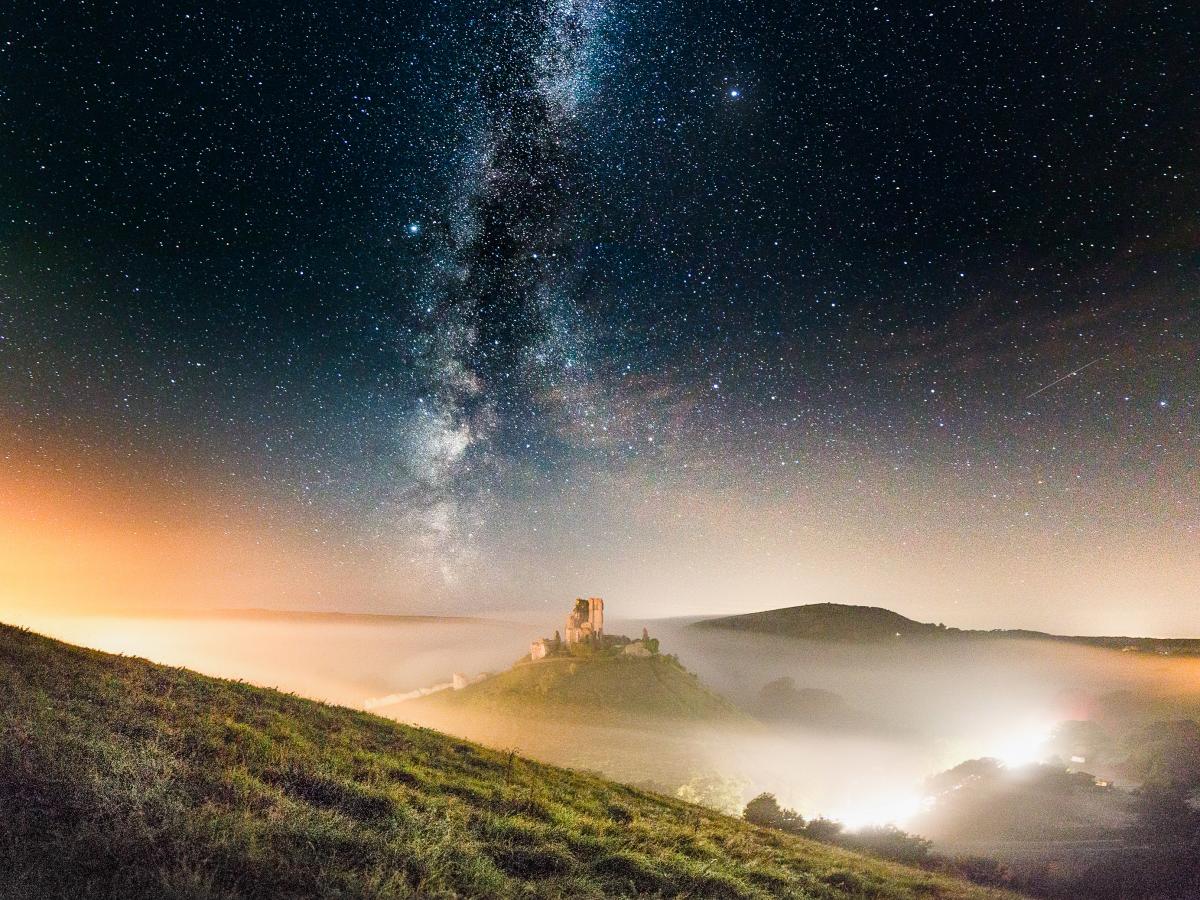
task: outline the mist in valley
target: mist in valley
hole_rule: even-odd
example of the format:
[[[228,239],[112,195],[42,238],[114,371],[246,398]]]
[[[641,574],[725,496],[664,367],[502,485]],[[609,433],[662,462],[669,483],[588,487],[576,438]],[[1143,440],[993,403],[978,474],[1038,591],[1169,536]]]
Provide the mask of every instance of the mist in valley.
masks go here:
[[[333,703],[364,709],[373,700],[447,681],[455,671],[481,672],[509,666],[528,646],[529,626],[510,622],[447,618],[366,622],[349,617],[313,618],[275,614],[260,616],[221,612],[171,615],[103,615],[39,614],[16,610],[5,613],[4,621],[66,641],[109,652],[145,657],[155,662],[190,668],[208,675],[243,681]]]
[[[888,823],[904,826],[926,814],[933,799],[925,780],[966,760],[991,757],[1010,769],[1052,759],[1133,787],[1106,759],[1072,759],[1059,738],[1067,722],[1101,723],[1117,738],[1156,719],[1193,716],[1200,707],[1200,660],[1096,649],[1050,641],[979,638],[875,644],[826,643],[771,636],[690,628],[685,620],[658,624],[656,631],[706,683],[766,721],[763,731],[742,733],[711,745],[707,760],[714,769],[746,779],[748,795],[768,790],[805,816],[828,815],[853,826]],[[763,688],[788,678],[801,699],[816,694],[821,704],[803,703],[792,714],[764,703]],[[833,702],[838,716],[827,713]]]
[[[613,632],[639,633],[644,624],[706,686],[732,701],[748,715],[740,722],[600,720],[583,709],[568,717],[513,716],[510,710],[451,711],[402,699],[429,689],[450,689],[455,673],[473,677],[506,670],[525,653],[538,624],[460,619],[376,620],[214,614],[190,616],[114,616],[26,615],[15,623],[65,640],[372,711],[531,756],[709,803],[735,813],[750,798],[766,790],[803,815],[833,817],[852,828],[887,823],[903,826],[926,817],[931,801],[926,779],[966,761],[989,756],[1010,767],[1062,756],[1054,738],[1063,722],[1105,720],[1108,728],[1124,732],[1156,717],[1188,716],[1200,703],[1200,660],[1103,650],[1046,641],[984,639],[886,644],[823,643],[780,637],[692,628],[689,620],[613,622]],[[1122,776],[1103,765],[1093,768],[1081,767],[1114,780]]]

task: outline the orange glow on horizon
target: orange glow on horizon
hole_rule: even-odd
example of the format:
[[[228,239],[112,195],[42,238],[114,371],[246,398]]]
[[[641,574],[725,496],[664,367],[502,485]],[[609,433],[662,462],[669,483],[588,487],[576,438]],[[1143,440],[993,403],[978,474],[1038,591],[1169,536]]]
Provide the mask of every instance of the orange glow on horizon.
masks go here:
[[[320,595],[333,589],[339,560],[318,542],[305,535],[293,516],[269,516],[269,506],[254,515],[229,492],[204,485],[184,487],[113,467],[35,464],[9,460],[0,478],[0,617],[6,609],[85,612],[262,606],[312,607]]]

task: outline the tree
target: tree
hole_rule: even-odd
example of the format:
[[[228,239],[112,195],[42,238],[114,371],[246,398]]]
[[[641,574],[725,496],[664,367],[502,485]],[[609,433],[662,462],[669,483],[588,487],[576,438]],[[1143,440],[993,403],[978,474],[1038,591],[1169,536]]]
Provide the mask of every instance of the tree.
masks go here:
[[[849,834],[841,835],[838,842],[845,846],[870,853],[884,858],[912,865],[917,865],[929,860],[931,841],[917,835],[910,834],[892,825],[885,825],[865,829]]]
[[[1151,785],[1166,787],[1173,786],[1190,789],[1200,787],[1200,723],[1190,720],[1157,721],[1126,739],[1130,750],[1129,757],[1122,766],[1125,775]]]
[[[743,818],[750,823],[765,827],[796,833],[800,832],[805,826],[804,819],[793,810],[782,808],[772,793],[762,793],[748,803],[743,812]]]
[[[831,842],[838,838],[843,832],[843,825],[838,821],[822,817],[820,817],[809,822],[805,830],[805,835],[814,840],[826,842]]]
[[[1149,783],[1137,791],[1134,829],[1145,841],[1153,846],[1200,844],[1200,813],[1189,803],[1186,789],[1178,784],[1165,786]]]

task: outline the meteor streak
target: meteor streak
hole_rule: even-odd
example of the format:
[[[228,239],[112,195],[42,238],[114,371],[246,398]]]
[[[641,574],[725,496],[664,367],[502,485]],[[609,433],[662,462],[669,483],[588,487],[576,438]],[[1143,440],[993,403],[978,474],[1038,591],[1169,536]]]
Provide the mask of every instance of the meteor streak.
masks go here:
[[[1040,387],[1036,390],[1025,397],[1025,401],[1031,399],[1046,390],[1076,375],[1105,358],[1101,356],[1058,378]]]

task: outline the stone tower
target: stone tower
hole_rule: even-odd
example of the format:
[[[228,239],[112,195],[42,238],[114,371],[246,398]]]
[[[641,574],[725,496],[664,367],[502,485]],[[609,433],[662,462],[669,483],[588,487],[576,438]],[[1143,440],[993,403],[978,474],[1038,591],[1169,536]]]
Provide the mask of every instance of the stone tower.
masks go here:
[[[577,599],[573,608],[567,619],[565,627],[565,643],[570,644],[577,643],[601,637],[603,632],[603,599],[596,597],[585,599],[581,598]]]
[[[592,597],[588,599],[589,624],[591,628],[592,635],[596,637],[602,636],[603,632],[604,602],[602,598],[596,597]]]

